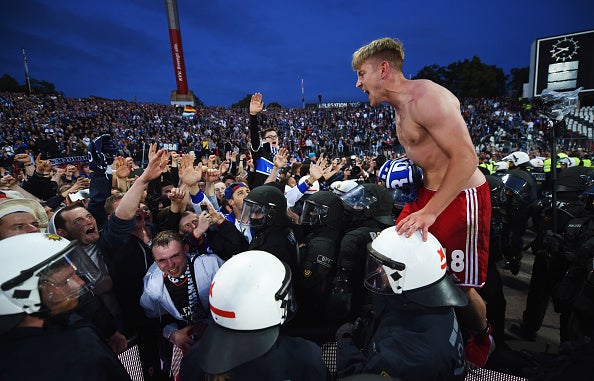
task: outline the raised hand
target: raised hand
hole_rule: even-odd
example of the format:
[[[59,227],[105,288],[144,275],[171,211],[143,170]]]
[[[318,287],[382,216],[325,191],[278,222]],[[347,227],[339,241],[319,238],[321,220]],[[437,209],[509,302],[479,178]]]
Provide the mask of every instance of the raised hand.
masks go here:
[[[14,156],[14,161],[26,164],[30,163],[31,161],[30,155],[25,153],[19,153]]]
[[[4,175],[0,180],[0,186],[3,187],[9,188],[14,185],[17,184],[17,179],[10,175]]]
[[[262,100],[262,94],[260,93],[255,93],[251,98],[249,109],[250,114],[252,115],[256,115],[262,111],[264,106],[264,104]]]
[[[280,169],[285,168],[287,164],[289,155],[288,149],[284,148],[280,148],[276,156],[274,157],[273,162],[274,166]]]
[[[311,179],[310,179],[312,182],[317,180],[322,177],[323,173],[323,168],[320,166],[315,164],[311,164],[309,167],[309,172]]]
[[[222,161],[219,167],[219,169],[220,173],[226,173],[228,170],[230,166],[230,162],[231,161],[226,160]]]
[[[169,156],[166,151],[161,149],[157,151],[152,155],[150,155],[149,163],[142,174],[139,178],[147,181],[147,182],[152,180],[160,176],[167,165]],[[156,144],[154,144],[154,145],[156,149]]]
[[[213,183],[219,180],[222,172],[220,170],[216,169],[208,169],[206,170],[205,181],[207,183]]]
[[[127,178],[131,171],[126,162],[126,159],[120,156],[117,156],[114,160],[112,166],[112,170],[114,170],[117,177],[120,178]]]
[[[184,211],[186,206],[189,201],[189,194],[187,191],[187,186],[183,183],[182,186],[178,188],[172,188],[170,193],[166,196],[171,200],[171,206],[170,210],[174,213],[178,213]]]
[[[200,164],[194,168],[194,157],[188,154],[183,154],[180,161],[179,166],[179,174],[180,180],[190,188],[197,186],[202,177],[202,165]]]

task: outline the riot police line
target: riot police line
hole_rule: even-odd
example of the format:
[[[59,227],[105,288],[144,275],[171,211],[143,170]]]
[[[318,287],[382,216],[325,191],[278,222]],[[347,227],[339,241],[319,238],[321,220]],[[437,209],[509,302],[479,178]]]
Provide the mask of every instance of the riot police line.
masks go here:
[[[504,268],[517,275],[520,269],[522,253],[529,249],[535,255],[527,300],[521,324],[510,327],[512,332],[528,340],[535,340],[537,331],[541,328],[550,300],[556,313],[560,313],[560,353],[575,351],[590,341],[594,332],[594,178],[594,168],[572,165],[573,163],[561,160],[556,170],[556,180],[552,182],[553,172],[544,172],[540,163],[528,159],[528,155],[523,152],[514,152],[503,159],[509,163],[509,169],[501,168],[493,174],[488,174],[492,200],[491,251],[494,260],[505,260]],[[533,233],[534,239],[526,243],[525,234],[527,230]]]

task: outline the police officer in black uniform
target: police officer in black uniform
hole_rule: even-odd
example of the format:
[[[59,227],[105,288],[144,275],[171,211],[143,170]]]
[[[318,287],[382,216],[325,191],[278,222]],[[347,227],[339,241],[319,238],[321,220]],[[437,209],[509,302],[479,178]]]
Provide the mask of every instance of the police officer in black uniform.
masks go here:
[[[361,284],[362,273],[355,270],[363,268],[365,246],[385,228],[394,225],[394,221],[392,217],[393,201],[392,191],[378,184],[369,183],[359,184],[352,180],[346,180],[332,185],[333,192],[337,193],[343,201],[345,209],[344,217],[345,223],[345,233],[340,243],[339,255],[336,275],[333,283],[332,294],[328,304],[328,313],[338,319],[345,318],[352,310],[355,315],[359,313],[358,307],[365,303],[365,289],[356,287]]]
[[[527,171],[529,164],[529,157],[525,152],[517,151],[503,158],[510,163],[510,168],[502,178],[507,196],[505,211],[507,216],[501,233],[503,254],[507,261],[503,268],[508,269],[516,276],[519,272],[523,246],[523,238],[530,215],[530,207],[537,197],[537,186],[536,181],[532,175]]]
[[[421,381],[438,380],[463,380],[465,376],[464,346],[460,329],[453,307],[465,306],[468,302],[466,296],[446,275],[446,257],[440,244],[431,233],[425,243],[418,230],[409,238],[397,234],[392,226],[382,231],[376,239],[368,245],[368,255],[364,281],[365,287],[372,292],[373,308],[372,316],[367,319],[360,319],[354,324],[346,324],[337,331],[338,350],[337,367],[339,378],[355,374],[379,374],[397,379]]]

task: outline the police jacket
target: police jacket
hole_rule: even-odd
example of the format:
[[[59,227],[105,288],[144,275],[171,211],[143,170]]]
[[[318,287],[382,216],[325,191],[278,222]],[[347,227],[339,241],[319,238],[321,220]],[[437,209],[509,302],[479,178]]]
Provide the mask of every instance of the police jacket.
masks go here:
[[[453,308],[449,307],[433,308],[424,308],[413,304],[402,303],[398,296],[379,295],[374,294],[374,317],[372,325],[368,328],[370,340],[361,349],[356,345],[352,337],[348,336],[338,339],[337,371],[340,378],[361,373],[376,374],[406,380],[425,381],[442,380],[464,380],[465,362],[462,338],[457,320]]]
[[[251,380],[266,381],[290,380],[295,381],[326,380],[328,375],[323,361],[320,347],[314,343],[303,338],[280,335],[271,349],[260,357],[238,366],[229,372],[233,375],[232,380],[237,381]],[[205,374],[194,359],[200,347],[195,345],[183,357],[180,368],[180,381],[205,380]]]
[[[75,314],[64,314],[46,320],[43,328],[29,327],[16,327],[0,336],[0,379],[7,380],[35,381],[40,380],[66,380],[111,381],[130,380],[128,373],[111,349],[99,336],[95,328],[79,316]]]

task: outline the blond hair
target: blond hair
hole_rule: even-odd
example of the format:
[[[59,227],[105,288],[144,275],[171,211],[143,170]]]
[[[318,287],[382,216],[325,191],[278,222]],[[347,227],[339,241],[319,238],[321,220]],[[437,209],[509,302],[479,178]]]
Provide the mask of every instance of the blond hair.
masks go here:
[[[404,52],[402,43],[396,39],[387,37],[383,38],[377,39],[363,46],[353,53],[352,60],[352,67],[356,72],[368,58],[376,58],[382,61],[387,61],[390,65],[398,70],[402,71],[402,67],[404,59]]]

